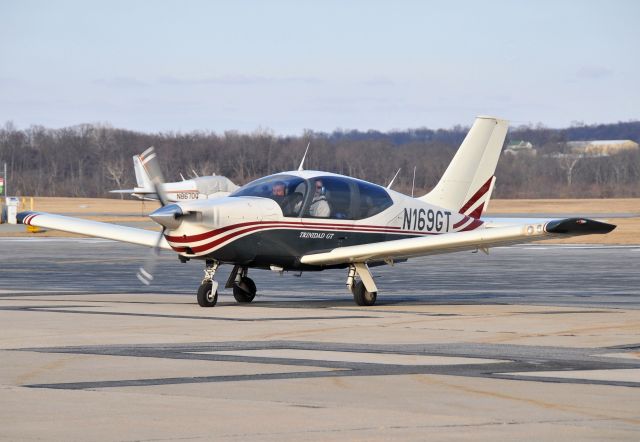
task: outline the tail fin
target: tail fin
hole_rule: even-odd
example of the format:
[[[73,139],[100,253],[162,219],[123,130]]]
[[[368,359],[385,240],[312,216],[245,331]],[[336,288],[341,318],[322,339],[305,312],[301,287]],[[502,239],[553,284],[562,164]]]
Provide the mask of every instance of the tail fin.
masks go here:
[[[431,192],[419,198],[420,200],[476,218],[479,218],[486,209],[492,192],[495,180],[495,170],[506,135],[508,127],[508,121],[492,117],[481,116],[477,118],[439,182]]]
[[[154,186],[148,173],[145,166],[148,155],[152,152],[151,147],[139,155],[134,155],[133,157],[134,169],[136,178],[137,186],[141,188],[147,189],[153,192]]]

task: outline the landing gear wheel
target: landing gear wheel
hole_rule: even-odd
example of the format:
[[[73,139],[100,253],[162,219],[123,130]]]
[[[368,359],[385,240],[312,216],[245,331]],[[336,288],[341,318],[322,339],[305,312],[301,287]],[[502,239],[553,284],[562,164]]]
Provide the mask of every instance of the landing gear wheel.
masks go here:
[[[218,296],[217,289],[214,293],[212,290],[212,282],[206,282],[199,286],[197,294],[197,299],[199,306],[204,307],[214,307],[217,302]]]
[[[233,293],[234,297],[238,303],[249,303],[253,300],[255,296],[257,291],[256,286],[253,280],[247,277],[242,277],[239,283],[235,283],[233,287]]]
[[[367,291],[362,281],[358,281],[353,287],[352,291],[353,293],[355,303],[360,306],[371,306],[375,304],[377,297],[377,292],[371,292]]]

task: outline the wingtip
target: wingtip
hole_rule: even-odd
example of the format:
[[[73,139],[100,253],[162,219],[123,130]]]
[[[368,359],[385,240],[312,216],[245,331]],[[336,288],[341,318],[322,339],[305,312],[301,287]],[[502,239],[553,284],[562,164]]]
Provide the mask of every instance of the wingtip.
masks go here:
[[[549,233],[578,235],[597,234],[604,234],[609,233],[614,230],[617,226],[612,224],[585,218],[568,218],[566,219],[556,220],[548,222],[544,229]]]
[[[40,212],[32,211],[22,211],[24,212],[19,212],[16,216],[17,224],[27,224],[23,221],[31,215],[34,215],[39,213]]]

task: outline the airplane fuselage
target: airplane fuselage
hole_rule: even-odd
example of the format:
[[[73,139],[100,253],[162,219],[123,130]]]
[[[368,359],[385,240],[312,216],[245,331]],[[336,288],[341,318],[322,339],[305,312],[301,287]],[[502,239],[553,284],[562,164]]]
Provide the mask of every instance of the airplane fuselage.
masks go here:
[[[166,232],[165,237],[174,251],[187,258],[213,259],[222,262],[262,268],[281,268],[285,270],[319,270],[327,267],[317,267],[300,264],[299,257],[340,247],[477,229],[483,225],[479,220],[435,206],[394,191],[363,181],[335,174],[311,171],[296,171],[273,175],[249,184],[230,195],[213,201],[192,201],[179,203],[180,209],[190,221]],[[320,216],[313,216],[313,202],[320,197],[312,190],[318,182],[323,183],[323,196],[331,210]],[[284,182],[287,194],[282,199],[272,195],[272,187]],[[298,196],[299,203],[292,211],[286,197]]]

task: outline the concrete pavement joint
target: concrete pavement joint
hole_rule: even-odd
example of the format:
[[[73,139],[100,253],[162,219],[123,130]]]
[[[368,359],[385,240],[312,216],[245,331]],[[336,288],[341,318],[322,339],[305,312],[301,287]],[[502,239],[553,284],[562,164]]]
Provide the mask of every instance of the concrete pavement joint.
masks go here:
[[[339,344],[300,341],[236,342],[227,342],[174,344],[95,346],[14,349],[14,351],[32,351],[46,353],[92,354],[107,356],[121,356],[228,362],[270,365],[319,367],[327,370],[307,372],[263,373],[246,375],[183,377],[56,383],[25,385],[32,388],[85,389],[199,383],[250,381],[351,376],[374,376],[432,374],[541,382],[553,382],[634,387],[640,387],[640,382],[627,382],[612,380],[593,380],[574,378],[536,377],[535,372],[579,370],[606,370],[640,368],[640,361],[635,360],[598,357],[598,353],[607,352],[610,348],[594,349],[545,347],[490,344],[409,345],[399,346]],[[277,357],[230,355],[216,355],[215,352],[230,350],[260,350],[289,349],[365,353],[384,355],[410,355],[476,358],[483,361],[489,358],[503,361],[490,363],[468,363],[449,365],[418,365],[410,366],[387,363],[353,362]],[[518,375],[508,374],[515,372],[522,373]]]

